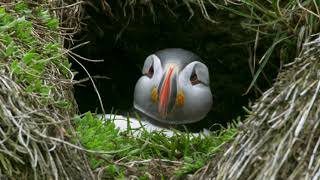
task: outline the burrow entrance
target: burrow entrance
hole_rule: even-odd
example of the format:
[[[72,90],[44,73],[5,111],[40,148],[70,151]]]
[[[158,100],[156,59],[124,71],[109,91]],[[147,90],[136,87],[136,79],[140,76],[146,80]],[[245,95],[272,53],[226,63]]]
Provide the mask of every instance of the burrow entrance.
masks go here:
[[[260,94],[253,91],[244,95],[252,79],[252,75],[249,69],[248,62],[255,34],[242,28],[240,24],[243,19],[224,10],[218,10],[213,7],[207,9],[211,16],[218,23],[213,23],[204,18],[198,7],[192,7],[195,13],[192,17],[186,5],[177,5],[170,8],[157,4],[153,4],[153,14],[147,6],[135,6],[130,12],[128,6],[124,11],[122,6],[117,3],[111,4],[111,13],[99,6],[98,2],[84,6],[84,15],[82,31],[76,35],[74,46],[87,41],[91,43],[75,49],[74,52],[84,57],[92,59],[103,59],[105,62],[90,62],[79,59],[82,64],[93,77],[101,96],[105,110],[109,113],[116,110],[120,113],[132,110],[134,86],[141,74],[141,68],[146,57],[158,50],[166,48],[183,48],[191,51],[199,55],[210,70],[211,87],[214,97],[213,108],[205,119],[191,126],[199,128],[209,127],[215,124],[225,124],[245,114],[243,107],[257,98]],[[90,80],[75,86],[75,96],[81,113],[91,111],[101,113],[99,101]],[[76,79],[82,79],[87,77],[85,70],[73,61],[73,69],[77,71]],[[277,75],[277,67],[271,64],[264,69],[270,80]],[[262,78],[257,85],[263,90],[271,86]]]

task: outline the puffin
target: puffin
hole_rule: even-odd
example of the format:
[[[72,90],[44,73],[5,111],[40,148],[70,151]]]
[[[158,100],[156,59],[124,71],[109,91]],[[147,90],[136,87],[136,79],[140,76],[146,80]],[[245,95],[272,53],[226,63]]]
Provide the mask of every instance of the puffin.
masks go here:
[[[124,132],[127,128],[136,129],[133,135],[137,136],[143,131],[153,132],[154,131],[162,131],[166,136],[171,137],[174,133],[174,127],[193,123],[202,120],[210,110],[212,106],[212,95],[210,87],[209,71],[206,65],[202,61],[200,57],[192,52],[181,48],[167,48],[156,52],[148,56],[145,60],[142,69],[142,75],[138,80],[135,86],[134,94],[133,107],[137,118],[122,115],[108,114],[105,115],[105,120],[112,120],[117,128]]]

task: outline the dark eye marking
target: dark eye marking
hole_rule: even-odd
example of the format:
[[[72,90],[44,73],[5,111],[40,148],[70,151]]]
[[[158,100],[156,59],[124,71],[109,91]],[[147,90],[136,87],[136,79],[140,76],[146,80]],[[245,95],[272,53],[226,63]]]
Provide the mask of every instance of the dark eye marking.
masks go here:
[[[197,75],[194,71],[190,77],[190,81],[192,85],[195,85],[201,83],[201,82],[198,78],[198,76]]]
[[[154,73],[154,71],[153,64],[149,69],[146,75],[150,78],[152,78]]]

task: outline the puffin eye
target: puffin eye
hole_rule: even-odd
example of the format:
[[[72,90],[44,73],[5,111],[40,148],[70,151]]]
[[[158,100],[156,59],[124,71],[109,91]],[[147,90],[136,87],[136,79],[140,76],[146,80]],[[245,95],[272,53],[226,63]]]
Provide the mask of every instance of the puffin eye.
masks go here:
[[[197,75],[194,71],[190,77],[190,81],[192,85],[195,85],[201,83],[201,82],[198,78],[198,76]]]
[[[152,78],[153,74],[154,74],[154,70],[153,66],[151,66],[148,71],[146,75],[150,78]]]

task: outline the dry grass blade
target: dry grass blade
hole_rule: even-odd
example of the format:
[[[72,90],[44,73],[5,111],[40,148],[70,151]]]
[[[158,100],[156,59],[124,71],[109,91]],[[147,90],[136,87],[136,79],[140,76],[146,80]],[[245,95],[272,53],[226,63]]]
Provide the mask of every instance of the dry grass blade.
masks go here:
[[[74,4],[69,4],[59,0],[46,2],[42,1],[37,3],[18,1],[11,3],[1,3],[0,12],[0,68],[0,163],[0,178],[18,179],[70,179],[77,177],[84,179],[93,179],[94,177],[86,159],[86,155],[77,142],[70,143],[71,139],[75,134],[71,121],[77,110],[72,91],[71,83],[65,83],[65,81],[72,82],[73,75],[69,68],[61,45],[63,38],[74,33],[78,30],[78,18],[81,14],[80,9],[81,0]],[[59,23],[58,17],[69,17]],[[51,13],[41,7],[52,9]]]
[[[318,152],[320,142],[319,138],[320,134],[319,118],[320,112],[319,106],[320,102],[319,90],[320,86],[319,76],[320,72],[320,37],[312,41],[304,44],[301,55],[282,72],[279,75],[276,82],[272,88],[268,90],[254,106],[252,110],[254,113],[249,117],[244,125],[244,129],[235,139],[229,148],[223,155],[218,163],[216,161],[207,166],[213,168],[205,174],[198,173],[197,177],[211,177],[215,179],[287,179],[315,179],[319,178],[320,155]]]

